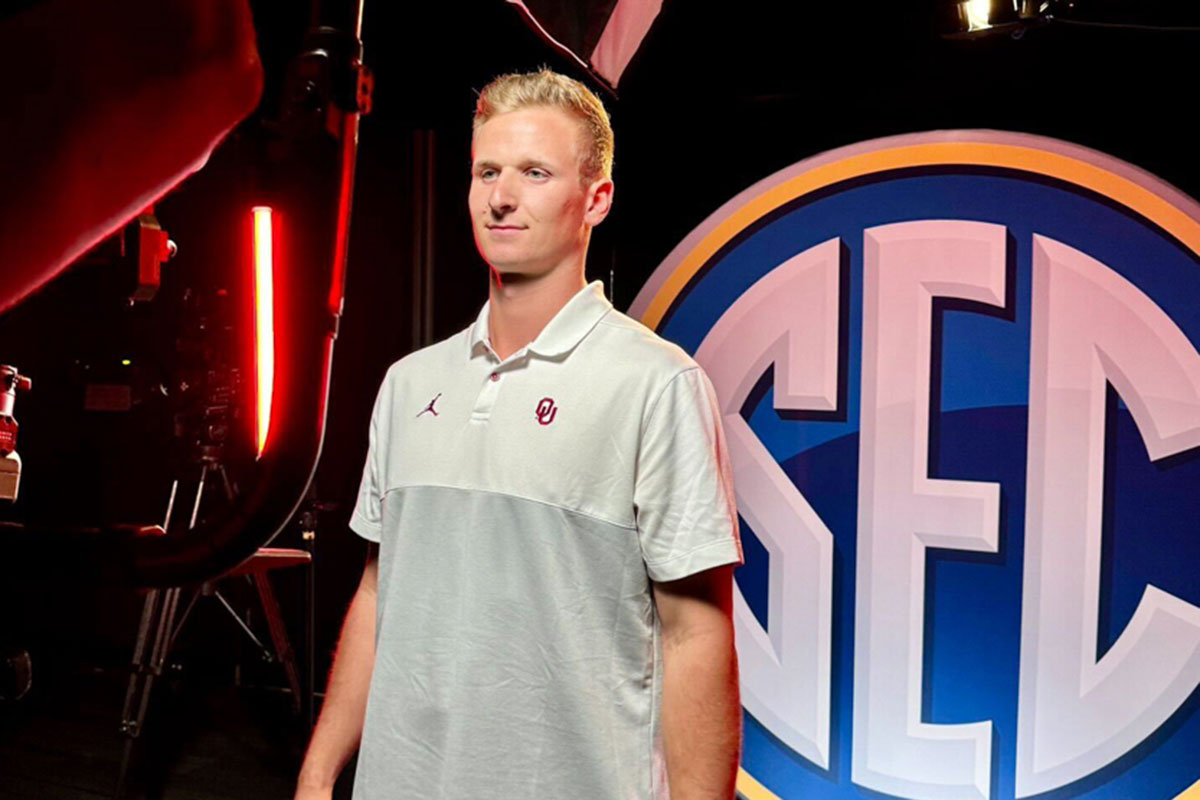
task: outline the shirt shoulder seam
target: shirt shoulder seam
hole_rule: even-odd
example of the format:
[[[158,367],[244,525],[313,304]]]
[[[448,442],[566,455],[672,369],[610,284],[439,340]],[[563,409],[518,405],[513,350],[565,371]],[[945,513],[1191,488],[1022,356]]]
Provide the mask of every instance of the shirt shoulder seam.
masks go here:
[[[690,372],[701,369],[698,364],[692,364],[681,369],[664,382],[664,384],[652,402],[647,412],[646,419],[648,421],[652,419],[661,399],[666,393],[667,389],[681,376]]]

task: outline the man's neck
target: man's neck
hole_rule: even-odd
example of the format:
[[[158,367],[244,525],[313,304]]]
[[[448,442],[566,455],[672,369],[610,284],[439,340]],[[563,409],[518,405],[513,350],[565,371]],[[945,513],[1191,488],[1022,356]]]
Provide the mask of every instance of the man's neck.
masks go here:
[[[495,270],[490,270],[489,302],[489,335],[491,346],[501,361],[533,341],[563,306],[586,285],[582,267],[571,269],[557,269],[536,278],[520,276],[504,276],[498,282]]]

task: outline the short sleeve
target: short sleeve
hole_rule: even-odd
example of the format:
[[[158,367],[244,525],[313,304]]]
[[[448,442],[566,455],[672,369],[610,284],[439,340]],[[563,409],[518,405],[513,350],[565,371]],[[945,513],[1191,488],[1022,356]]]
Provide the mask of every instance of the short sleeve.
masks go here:
[[[368,451],[356,503],[349,522],[349,527],[362,537],[373,542],[379,542],[381,538],[382,485],[383,475],[380,465],[380,447],[387,447],[387,406],[389,376],[384,381],[375,401],[368,433]]]
[[[714,391],[705,373],[697,366],[677,374],[665,387],[650,410],[640,442],[634,492],[635,516],[643,555],[649,577],[656,582],[675,580],[718,566],[743,563],[731,467]]]

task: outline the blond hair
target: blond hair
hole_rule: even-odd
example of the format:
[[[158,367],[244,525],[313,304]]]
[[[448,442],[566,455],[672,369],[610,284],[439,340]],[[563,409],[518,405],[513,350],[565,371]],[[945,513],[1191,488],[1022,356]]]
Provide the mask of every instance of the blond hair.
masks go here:
[[[613,160],[614,138],[609,116],[598,96],[580,82],[545,68],[535,72],[502,75],[490,82],[479,94],[474,115],[473,130],[477,130],[494,116],[524,108],[540,106],[559,108],[574,117],[581,123],[585,137],[580,167],[581,177],[586,181],[611,178]]]

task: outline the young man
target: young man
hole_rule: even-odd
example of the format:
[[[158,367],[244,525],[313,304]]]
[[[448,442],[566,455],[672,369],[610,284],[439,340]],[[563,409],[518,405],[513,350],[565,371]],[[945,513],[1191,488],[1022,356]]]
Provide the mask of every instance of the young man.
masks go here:
[[[386,376],[373,412],[368,459],[351,528],[380,547],[366,570],[347,617],[322,713],[301,772],[297,798],[328,798],[336,776],[361,742],[355,789],[356,800],[559,800],[728,800],[733,797],[740,746],[740,715],[732,624],[732,567],[741,561],[729,463],[711,386],[699,367],[681,350],[611,307],[598,283],[585,284],[584,267],[591,229],[606,217],[612,201],[612,131],[600,100],[575,80],[545,71],[499,78],[482,91],[477,105],[469,202],[478,249],[490,267],[489,300],[470,329],[396,362]]]

